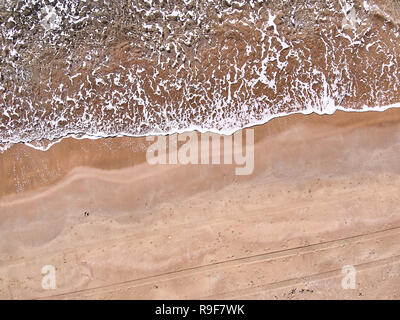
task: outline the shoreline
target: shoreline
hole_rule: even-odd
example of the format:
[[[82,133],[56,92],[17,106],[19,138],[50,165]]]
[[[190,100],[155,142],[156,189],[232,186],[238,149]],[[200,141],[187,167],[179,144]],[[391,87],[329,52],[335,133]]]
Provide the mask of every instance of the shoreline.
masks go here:
[[[71,137],[61,138],[61,141],[56,144],[56,149],[50,156],[52,162],[59,157],[59,153],[64,157],[70,157],[77,161],[74,163],[69,163],[69,166],[60,177],[60,173],[54,174],[58,178],[50,183],[52,184],[61,181],[70,171],[76,167],[89,167],[93,166],[94,169],[111,170],[120,169],[140,164],[146,161],[146,149],[153,143],[146,141],[147,135],[137,137],[123,136],[99,138],[82,138],[76,139]],[[387,122],[399,120],[400,111],[395,108],[388,108],[383,111],[369,111],[360,113],[344,111],[339,110],[331,114],[323,114],[313,113],[309,114],[297,113],[281,117],[274,118],[266,123],[237,130],[236,132],[248,129],[254,129],[256,133],[255,138],[255,143],[264,138],[265,131],[271,131],[271,128],[278,128],[284,123],[291,122],[304,122],[316,126],[319,118],[325,124],[335,126],[343,124],[347,124],[349,131],[363,125],[373,125],[379,123],[383,119]],[[23,155],[27,155],[26,162],[21,163],[20,166],[32,167],[35,163],[28,157],[38,158],[37,164],[43,159],[48,158],[46,154],[54,148],[43,151],[22,143],[12,145],[12,148],[1,154],[0,159],[9,163],[14,157],[19,158]],[[84,148],[93,149],[100,147],[100,154],[99,159],[89,159],[87,156],[84,160],[76,159],[80,157],[80,152],[87,152]],[[37,187],[18,190],[18,186],[14,186],[15,192],[12,191],[12,186],[9,182],[6,189],[10,191],[6,193],[2,187],[0,190],[0,201],[3,196],[10,194],[19,194]],[[348,126],[350,119],[358,120],[354,126]],[[74,152],[74,156],[66,155],[64,149]],[[8,175],[2,162],[3,177]],[[101,149],[111,150],[115,148],[113,153],[101,151]],[[221,137],[225,134],[211,133]],[[46,183],[39,185],[40,190]],[[199,131],[193,131],[197,134],[203,133]],[[395,115],[393,119],[390,119],[391,115]],[[188,131],[182,131],[183,134]],[[27,173],[21,173],[22,176]],[[120,156],[117,152],[121,152]]]
[[[85,139],[95,140],[99,139],[116,138],[126,137],[133,138],[138,138],[150,136],[167,136],[189,132],[210,133],[221,135],[233,135],[234,133],[242,130],[264,125],[274,119],[294,115],[308,115],[312,114],[321,115],[331,115],[339,111],[348,112],[383,112],[389,109],[400,108],[400,102],[378,107],[372,107],[364,106],[360,109],[348,108],[340,106],[326,109],[321,111],[312,109],[299,110],[288,113],[279,113],[274,115],[270,115],[262,120],[250,123],[241,127],[228,130],[206,129],[197,126],[193,126],[183,129],[175,130],[160,133],[152,132],[144,134],[134,135],[124,132],[113,135],[108,135],[100,132],[96,135],[94,135],[83,133],[67,133],[62,136],[54,136],[51,140],[47,139],[13,142],[2,142],[1,145],[5,147],[0,147],[0,154],[4,152],[16,144],[23,144],[37,150],[43,151],[47,151],[54,145],[59,143],[63,140],[68,138],[80,140]],[[43,147],[39,146],[35,146],[35,144],[43,144],[43,143],[47,145]]]

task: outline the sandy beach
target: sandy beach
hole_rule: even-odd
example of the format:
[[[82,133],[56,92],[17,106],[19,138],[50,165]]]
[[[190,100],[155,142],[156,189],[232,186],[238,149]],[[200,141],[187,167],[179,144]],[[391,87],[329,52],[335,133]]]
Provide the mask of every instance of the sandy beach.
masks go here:
[[[21,144],[15,145],[0,155],[0,299],[39,299],[43,298],[72,299],[321,299],[398,299],[400,294],[400,217],[399,213],[400,195],[400,109],[391,109],[384,112],[351,113],[339,111],[332,115],[293,115],[275,119],[261,126],[254,127],[254,172],[247,176],[235,176],[234,165],[148,165],[145,154],[150,142],[143,138],[124,137],[93,140],[65,139],[44,152]],[[47,265],[55,266],[57,287],[53,290],[43,290],[41,269]],[[342,288],[343,267],[347,265],[353,266],[356,272],[355,290]]]

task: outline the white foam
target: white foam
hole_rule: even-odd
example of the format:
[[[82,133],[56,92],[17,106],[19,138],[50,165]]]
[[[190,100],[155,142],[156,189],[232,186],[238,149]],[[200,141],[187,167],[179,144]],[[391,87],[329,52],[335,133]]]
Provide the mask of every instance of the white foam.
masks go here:
[[[321,110],[309,108],[293,112],[285,113],[280,113],[269,116],[261,120],[250,123],[241,127],[221,130],[215,129],[205,129],[198,126],[192,126],[182,129],[172,130],[163,133],[155,132],[150,132],[146,134],[138,135],[125,132],[110,135],[103,132],[99,132],[95,135],[87,134],[65,134],[65,135],[54,139],[42,146],[36,142],[32,141],[28,142],[24,142],[24,144],[37,150],[43,151],[47,151],[54,145],[61,142],[63,139],[70,138],[81,140],[86,139],[95,140],[104,138],[125,137],[134,137],[157,136],[161,135],[163,136],[195,131],[202,133],[214,133],[224,135],[233,135],[236,131],[264,124],[273,119],[287,116],[295,114],[301,114],[308,115],[314,113],[321,115],[333,115],[336,111],[353,112],[381,112],[393,108],[400,108],[400,103],[398,103],[376,107],[369,107],[365,105],[360,109],[354,109],[331,105],[331,102],[327,101],[326,109]],[[12,146],[12,144],[6,144],[2,146],[0,144],[0,153],[2,153]]]
[[[163,135],[192,131],[211,132],[228,135],[240,129],[263,124],[274,118],[300,113],[332,114],[338,110],[349,112],[382,111],[399,107],[399,103],[381,106],[351,108],[339,106],[349,96],[358,96],[354,85],[357,81],[367,83],[371,88],[370,96],[365,101],[376,101],[376,105],[393,98],[390,92],[398,92],[400,80],[396,67],[400,62],[396,54],[400,36],[399,30],[393,27],[389,45],[371,32],[366,36],[364,30],[373,29],[360,11],[355,12],[353,0],[339,0],[342,10],[338,13],[334,8],[337,0],[325,1],[332,13],[339,16],[338,30],[332,31],[334,24],[325,16],[320,16],[321,38],[313,45],[324,47],[321,51],[321,63],[315,64],[311,53],[312,47],[296,46],[300,40],[290,41],[281,31],[281,24],[275,23],[278,13],[268,8],[262,16],[260,9],[237,14],[247,1],[226,1],[233,6],[219,10],[219,15],[229,32],[241,33],[235,27],[247,28],[248,33],[238,39],[244,46],[216,45],[218,56],[234,55],[232,59],[220,61],[213,56],[206,70],[200,70],[194,64],[204,62],[196,52],[192,59],[186,53],[184,45],[193,45],[193,39],[207,39],[199,37],[205,28],[204,12],[192,9],[199,1],[184,1],[188,8],[180,6],[167,6],[157,9],[165,23],[165,28],[152,20],[139,22],[151,32],[152,41],[142,40],[146,49],[151,51],[153,61],[158,61],[158,69],[146,60],[131,66],[119,66],[110,73],[109,68],[109,56],[104,57],[88,74],[70,68],[74,61],[72,54],[68,58],[67,81],[52,89],[52,78],[43,84],[45,98],[37,102],[29,97],[24,100],[19,93],[26,89],[20,86],[2,94],[3,101],[10,101],[8,95],[14,95],[11,103],[5,104],[1,111],[3,118],[9,120],[8,124],[0,123],[0,153],[16,143],[24,143],[33,148],[44,151],[65,138],[84,139],[96,139],[105,137]],[[365,44],[365,49],[380,55],[381,68],[365,70],[357,75],[351,74],[351,65],[358,62],[347,60],[350,55],[358,55],[354,48]],[[90,16],[80,17],[76,5],[72,2],[71,7],[60,5],[46,8],[46,21],[57,23],[59,15],[74,24]],[[157,2],[146,0],[147,6],[142,3],[132,4],[132,12],[141,12],[141,18],[154,15]],[[59,29],[54,23],[46,32],[46,41],[38,40],[38,46],[53,45],[54,29]],[[89,59],[94,63],[99,52],[94,49],[84,53],[83,67]],[[184,26],[190,19],[193,23],[190,28],[175,29],[170,17]],[[7,40],[18,34],[17,30],[0,30]],[[299,61],[299,65],[287,70],[289,58]],[[198,81],[200,73],[209,74],[210,69],[212,75],[208,78]],[[364,10],[369,13],[373,8],[364,0]],[[10,60],[16,75],[20,71],[14,61]],[[240,65],[239,60],[241,55],[251,57]],[[376,75],[374,81],[364,74],[368,72]],[[18,56],[18,52],[11,48],[10,57]],[[293,14],[292,23],[307,23],[307,21],[296,21]],[[375,64],[375,55],[366,64]],[[291,74],[290,82],[280,81]],[[255,0],[250,0],[251,7],[256,8]],[[350,54],[343,56],[343,46]],[[169,99],[169,95],[178,96],[177,100]],[[226,73],[218,76],[222,66]],[[389,82],[391,86],[379,85],[385,81]],[[312,7],[318,16],[317,5]],[[190,106],[188,101],[199,101]],[[91,103],[95,97],[97,105]]]

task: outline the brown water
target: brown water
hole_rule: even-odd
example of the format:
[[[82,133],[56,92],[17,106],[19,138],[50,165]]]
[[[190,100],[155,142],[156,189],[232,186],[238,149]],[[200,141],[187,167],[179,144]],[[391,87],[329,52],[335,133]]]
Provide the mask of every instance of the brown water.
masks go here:
[[[280,1],[125,1],[118,3],[103,0],[95,2],[59,1],[46,5],[44,0],[31,1],[0,1],[1,12],[0,119],[0,145],[3,150],[16,142],[31,142],[35,148],[47,148],[55,139],[69,135],[98,137],[103,136],[162,134],[193,129],[226,133],[251,125],[265,122],[274,117],[297,112],[331,113],[338,109],[365,111],[378,110],[399,102],[399,27],[397,23],[398,3],[394,1],[307,0],[294,2]]]

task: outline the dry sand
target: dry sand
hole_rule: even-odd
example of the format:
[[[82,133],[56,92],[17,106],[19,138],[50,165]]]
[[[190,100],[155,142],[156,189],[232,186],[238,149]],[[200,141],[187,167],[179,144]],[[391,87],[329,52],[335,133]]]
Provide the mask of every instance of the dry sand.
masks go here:
[[[149,143],[143,138],[116,138],[93,140],[66,139],[44,152],[21,145],[15,145],[0,156],[0,299],[42,298],[89,299],[257,298],[286,299],[346,298],[372,299],[400,298],[400,110],[392,109],[384,112],[352,113],[337,112],[333,115],[294,115],[275,119],[264,125],[255,128],[255,170],[251,176],[235,176],[234,165],[167,165],[151,166],[145,162],[145,150]],[[41,285],[42,277],[41,270],[44,265],[53,265],[56,269],[56,290],[44,290]],[[344,265],[353,265],[356,270],[356,289],[344,290],[341,285]]]

